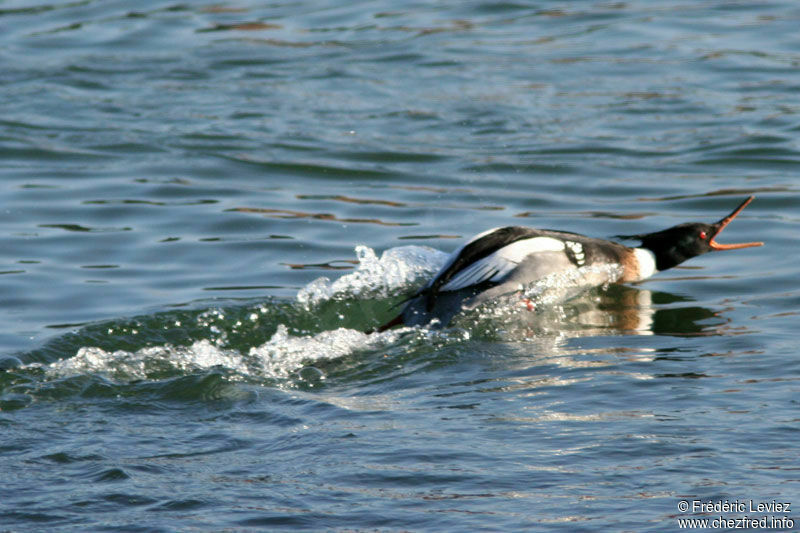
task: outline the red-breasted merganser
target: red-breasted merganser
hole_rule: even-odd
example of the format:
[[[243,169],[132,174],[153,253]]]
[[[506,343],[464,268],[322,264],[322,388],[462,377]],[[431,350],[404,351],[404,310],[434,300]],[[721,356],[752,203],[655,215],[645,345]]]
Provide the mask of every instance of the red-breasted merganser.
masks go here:
[[[546,276],[570,269],[605,265],[618,267],[621,273],[616,282],[627,282],[643,280],[658,272],[671,268],[691,258],[708,252],[762,246],[762,242],[722,244],[715,241],[724,228],[755,198],[750,196],[728,215],[714,224],[696,223],[684,223],[658,232],[634,235],[619,235],[618,238],[640,240],[641,246],[632,248],[612,241],[587,237],[575,233],[515,226],[496,228],[478,234],[454,253],[431,281],[409,298],[402,312],[377,330],[382,331],[398,325],[425,325],[436,319],[441,326],[446,326],[456,314],[465,309],[471,309],[505,295],[512,294]]]

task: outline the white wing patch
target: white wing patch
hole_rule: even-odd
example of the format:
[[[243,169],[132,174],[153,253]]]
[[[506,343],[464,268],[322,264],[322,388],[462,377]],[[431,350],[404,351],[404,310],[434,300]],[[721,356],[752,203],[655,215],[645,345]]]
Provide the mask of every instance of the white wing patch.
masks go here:
[[[585,255],[583,249],[583,247],[580,243],[571,241],[565,241],[565,246],[570,249],[572,253],[575,258],[578,267],[584,266],[585,262]]]
[[[500,281],[514,270],[528,255],[539,252],[554,251],[564,251],[564,241],[548,237],[534,237],[527,239],[520,240],[505,246],[463,269],[441,287],[439,291],[454,291],[486,281]]]

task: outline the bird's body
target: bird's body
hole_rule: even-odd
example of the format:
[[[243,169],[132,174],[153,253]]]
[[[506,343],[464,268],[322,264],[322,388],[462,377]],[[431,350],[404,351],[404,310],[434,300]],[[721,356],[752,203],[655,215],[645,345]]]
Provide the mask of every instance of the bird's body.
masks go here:
[[[757,246],[763,243],[749,243],[730,245],[716,243],[714,239],[731,220],[751,201],[751,196],[728,216],[713,225],[697,223],[683,224],[660,232],[624,237],[642,240],[642,246],[633,248],[613,241],[593,238],[568,232],[512,226],[491,229],[474,237],[451,255],[449,259],[433,279],[411,297],[399,315],[379,329],[383,330],[398,325],[425,325],[435,320],[446,326],[454,316],[464,309],[471,309],[521,291],[532,283],[551,275],[572,270],[591,272],[593,266],[615,268],[618,274],[613,280],[597,277],[597,284],[609,281],[630,282],[645,279],[657,272],[672,267],[689,258],[709,251]],[[589,275],[583,281],[591,284],[593,279]]]
[[[585,268],[588,274],[591,267],[616,267],[619,272],[618,281],[637,281],[651,276],[655,271],[655,259],[652,253],[644,249],[630,248],[618,243],[567,232],[537,229],[518,226],[491,229],[476,236],[451,255],[448,261],[431,281],[411,298],[401,314],[403,325],[424,325],[436,319],[443,324],[448,323],[454,315],[464,309],[472,309],[522,290],[532,282],[573,269]]]

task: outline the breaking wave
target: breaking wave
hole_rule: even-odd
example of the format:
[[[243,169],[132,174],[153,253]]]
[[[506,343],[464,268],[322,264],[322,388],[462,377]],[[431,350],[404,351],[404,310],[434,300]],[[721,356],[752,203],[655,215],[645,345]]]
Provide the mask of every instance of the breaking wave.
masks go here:
[[[355,250],[359,263],[353,271],[334,280],[324,277],[314,280],[298,291],[294,302],[262,302],[250,308],[210,309],[187,316],[151,317],[152,325],[114,326],[108,328],[105,336],[111,339],[134,335],[144,328],[172,331],[182,327],[183,337],[157,342],[165,337],[144,333],[138,347],[123,350],[86,344],[78,347],[73,356],[48,363],[32,363],[28,366],[41,368],[52,378],[96,373],[118,381],[156,379],[221,368],[229,380],[298,379],[307,381],[324,380],[325,374],[314,367],[354,354],[383,351],[416,334],[423,345],[436,337],[458,341],[469,337],[470,326],[493,321],[507,328],[514,315],[532,315],[521,307],[519,293],[490,307],[474,310],[459,318],[451,330],[435,331],[424,328],[400,328],[383,332],[364,333],[397,311],[393,308],[400,298],[423,284],[438,271],[449,255],[429,247],[409,246],[391,248],[379,256],[368,246],[358,246]],[[618,269],[593,267],[574,270],[547,277],[526,288],[521,296],[535,302],[538,309],[571,297],[585,288],[615,281],[619,275]],[[547,323],[546,315],[539,314],[539,322]],[[563,316],[550,314],[559,323]],[[410,350],[413,343],[406,342],[405,349]]]
[[[95,346],[80,347],[74,356],[47,364],[33,363],[27,366],[41,368],[53,378],[84,374],[102,374],[111,379],[123,381],[147,379],[223,367],[230,379],[286,379],[316,362],[335,359],[360,351],[378,350],[396,342],[408,328],[370,334],[348,327],[337,327],[310,333],[320,306],[338,301],[346,306],[359,301],[390,298],[424,282],[444,264],[448,254],[427,247],[407,246],[389,249],[379,257],[370,247],[357,246],[356,253],[359,263],[355,270],[333,281],[325,277],[317,278],[297,292],[296,303],[289,305],[290,312],[271,313],[269,306],[260,305],[240,317],[227,317],[225,310],[209,310],[193,317],[194,332],[203,327],[208,338],[197,339],[187,345],[168,343],[131,350],[108,350]],[[233,347],[225,327],[233,332],[245,326],[241,322],[253,322],[253,328],[273,329],[268,341],[248,347]],[[110,328],[107,334],[139,332],[131,328]],[[335,314],[331,319],[342,318],[347,309],[337,308],[326,312]],[[173,320],[172,327],[188,326],[179,320]]]

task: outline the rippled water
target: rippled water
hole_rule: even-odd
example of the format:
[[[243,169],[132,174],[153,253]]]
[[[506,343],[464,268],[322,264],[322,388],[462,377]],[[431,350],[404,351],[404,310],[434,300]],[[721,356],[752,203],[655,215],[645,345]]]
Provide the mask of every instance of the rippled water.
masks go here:
[[[665,531],[679,529],[679,517],[736,518],[743,513],[682,513],[679,501],[793,502],[792,511],[749,513],[797,520],[800,501],[798,466],[798,224],[800,9],[792,2],[374,2],[198,3],[68,1],[47,3],[0,1],[0,225],[0,429],[0,527],[3,531],[106,530],[451,530]],[[638,285],[600,287],[537,310],[497,309],[468,314],[447,329],[410,328],[368,334],[465,239],[492,226],[516,224],[563,229],[600,237],[657,230],[683,221],[716,221],[750,193],[757,198],[725,232],[722,242],[765,240],[765,247],[704,256]]]

